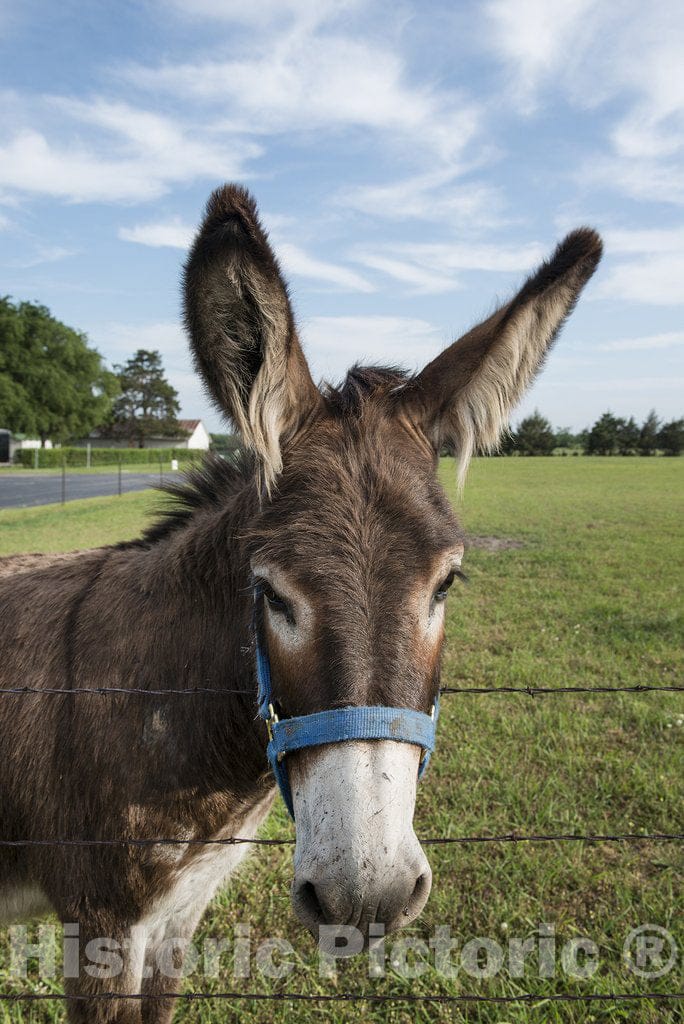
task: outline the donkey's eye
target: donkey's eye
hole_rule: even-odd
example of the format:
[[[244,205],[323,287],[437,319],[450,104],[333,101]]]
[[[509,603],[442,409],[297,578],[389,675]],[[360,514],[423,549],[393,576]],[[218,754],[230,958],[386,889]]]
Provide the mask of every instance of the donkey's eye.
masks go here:
[[[274,611],[290,617],[290,612],[288,604],[267,584],[263,583],[262,586],[264,596],[270,608]]]
[[[448,591],[452,584],[456,575],[455,571],[451,571],[447,576],[440,584],[434,595],[434,601],[441,602],[446,599]]]

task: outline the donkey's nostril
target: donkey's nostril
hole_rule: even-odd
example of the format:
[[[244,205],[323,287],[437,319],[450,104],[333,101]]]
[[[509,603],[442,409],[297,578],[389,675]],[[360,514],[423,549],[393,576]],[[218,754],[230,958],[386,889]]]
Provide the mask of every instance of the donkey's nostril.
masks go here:
[[[321,925],[327,924],[342,925],[349,924],[358,908],[352,896],[348,893],[345,885],[329,880],[316,883],[310,880],[299,881],[295,879],[292,891],[293,908],[300,921],[313,931]]]
[[[431,889],[432,879],[432,874],[426,859],[422,856],[422,872],[418,875],[412,877],[416,880],[411,884],[411,878],[404,875],[404,895],[401,899],[401,887],[389,892],[384,903],[380,908],[380,920],[384,920],[387,933],[405,926],[418,917],[426,903]]]
[[[327,923],[328,918],[324,910],[313,882],[309,881],[299,882],[295,880],[292,893],[293,903],[296,915],[304,925],[311,929],[315,929],[322,924]]]
[[[307,910],[319,920],[324,920],[324,915],[323,910],[319,901],[315,886],[312,882],[306,882],[298,889],[298,897],[301,902],[302,908]]]
[[[404,915],[408,917],[421,910],[428,897],[431,887],[431,872],[427,872],[420,875],[417,879],[407,905],[404,909]]]

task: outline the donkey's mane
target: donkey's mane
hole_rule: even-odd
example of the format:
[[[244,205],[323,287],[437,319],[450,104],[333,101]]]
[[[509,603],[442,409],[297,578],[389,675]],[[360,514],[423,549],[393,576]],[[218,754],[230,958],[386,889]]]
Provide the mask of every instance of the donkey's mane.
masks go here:
[[[155,509],[157,520],[144,531],[140,542],[146,545],[153,544],[188,525],[194,513],[200,509],[225,508],[226,503],[255,478],[256,465],[253,455],[241,448],[224,458],[214,454],[207,454],[200,463],[187,469],[179,480],[162,484],[156,488],[171,500]]]
[[[372,366],[363,366],[356,364],[348,371],[345,381],[339,386],[325,384],[324,395],[333,412],[343,415],[358,415],[368,399],[400,389],[407,383],[411,376],[406,370],[396,367]]]

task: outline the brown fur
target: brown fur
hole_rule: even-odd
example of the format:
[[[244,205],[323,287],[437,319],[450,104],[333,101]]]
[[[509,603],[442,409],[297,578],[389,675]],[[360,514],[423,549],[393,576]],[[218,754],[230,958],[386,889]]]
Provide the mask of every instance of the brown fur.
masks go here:
[[[274,788],[265,757],[266,733],[255,712],[250,561],[267,559],[289,573],[316,607],[317,633],[303,663],[273,651],[274,685],[283,712],[294,715],[346,704],[384,704],[429,710],[438,686],[440,648],[416,642],[416,621],[406,612],[417,587],[428,587],[444,552],[462,541],[462,532],[435,477],[437,453],[445,442],[463,453],[494,442],[511,406],[536,370],[601,251],[591,231],[576,233],[506,307],[411,379],[393,370],[354,368],[341,389],[315,389],[296,336],[286,289],[248,193],[228,187],[213,196],[186,270],[187,321],[198,366],[218,404],[239,424],[250,451],[231,463],[212,459],[173,490],[176,502],[140,541],[31,564],[21,559],[0,563],[3,622],[0,685],[64,689],[64,696],[8,696],[0,701],[0,751],[5,769],[0,787],[0,817],[4,839],[223,837],[239,833],[247,813],[268,799]],[[79,921],[83,936],[124,936],[172,884],[178,869],[201,859],[202,848],[183,848],[177,857],[162,848],[54,847],[0,850],[0,891],[30,883],[41,888],[63,921]],[[70,1021],[166,1022],[173,1011],[169,1003],[72,1004]],[[69,692],[93,685],[168,691],[199,686],[244,692],[219,696],[96,696]],[[108,983],[85,977],[69,983],[70,992],[125,991],[126,977]],[[157,975],[143,983],[150,994],[170,985]]]

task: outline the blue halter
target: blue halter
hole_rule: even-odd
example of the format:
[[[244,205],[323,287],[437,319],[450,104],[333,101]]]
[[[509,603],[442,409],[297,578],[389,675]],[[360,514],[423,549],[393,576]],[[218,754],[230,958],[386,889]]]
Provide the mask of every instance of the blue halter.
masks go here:
[[[267,725],[269,739],[267,755],[282,796],[290,815],[294,820],[294,810],[285,758],[288,753],[304,748],[351,740],[392,740],[417,745],[423,749],[417,778],[422,777],[435,745],[435,737],[439,706],[439,696],[435,701],[430,715],[410,709],[382,706],[345,707],[280,720],[274,709],[269,656],[260,631],[257,603],[262,595],[258,584],[255,588],[255,614],[254,618],[259,714]]]

